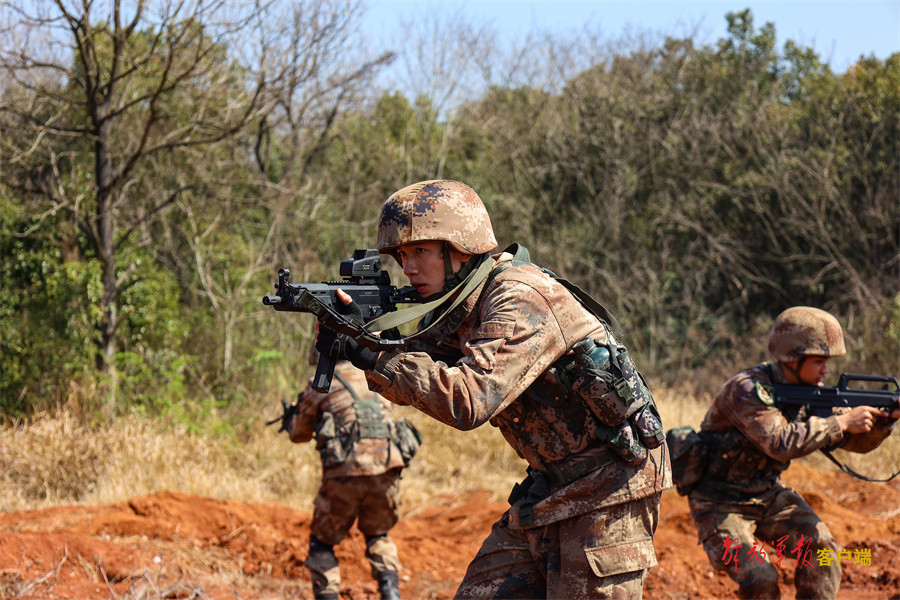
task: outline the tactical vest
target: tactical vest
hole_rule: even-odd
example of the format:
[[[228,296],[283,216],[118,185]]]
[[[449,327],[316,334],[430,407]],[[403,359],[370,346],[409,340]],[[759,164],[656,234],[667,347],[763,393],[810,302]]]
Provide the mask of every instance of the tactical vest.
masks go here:
[[[591,338],[581,340],[530,385],[520,397],[521,410],[529,410],[529,406],[538,408],[552,425],[538,435],[553,435],[555,428],[564,422],[569,429],[569,435],[588,443],[588,449],[597,443],[606,445],[621,459],[635,467],[646,459],[649,450],[659,447],[665,439],[662,423],[651,393],[625,347],[611,341],[616,339],[609,328],[620,330],[618,323],[609,311],[577,286],[530,262],[527,250],[514,244],[505,251],[514,254],[514,259],[499,264],[492,272],[490,278],[513,266],[524,265],[535,266],[565,287],[582,306],[597,318],[606,330],[609,343],[602,343]],[[565,485],[610,462],[607,456],[587,453],[562,458],[540,470],[529,467],[526,480],[515,486],[509,500],[512,505],[521,499],[519,518],[523,525],[529,524],[532,507],[545,496],[554,484]]]
[[[352,406],[356,414],[356,419],[350,419],[349,410],[341,413],[323,412],[316,426],[316,436],[317,446],[324,468],[333,468],[344,463],[355,444],[362,439],[387,439],[392,441],[399,449],[406,466],[417,451],[421,441],[421,436],[414,426],[405,419],[396,420],[389,418],[379,397],[374,393],[362,399],[345,378],[335,371],[335,376],[355,400]]]
[[[736,426],[721,432],[703,431],[702,435],[707,444],[707,463],[705,473],[694,489],[706,496],[733,502],[745,501],[770,489],[775,483],[781,473],[789,467],[791,461],[783,462],[772,458],[756,446]],[[774,382],[770,364],[761,368]]]
[[[523,396],[545,406],[555,406],[566,413],[562,416],[570,422],[577,412],[580,419],[594,419],[598,438],[611,447],[627,464],[638,465],[646,459],[647,451],[659,447],[665,438],[661,419],[651,393],[625,347],[617,343],[602,343],[591,338],[586,338],[576,343],[570,352],[558,360],[524,392]],[[597,318],[606,330],[608,340],[616,340],[610,330],[610,326],[618,332],[621,328],[613,315],[603,306],[580,288],[547,269],[532,264],[527,250],[516,243],[505,250],[515,255],[513,260],[501,263],[492,271],[489,280],[512,266],[525,265],[534,266],[564,286],[581,305]],[[568,402],[561,403],[559,386]]]
[[[334,413],[329,411],[323,412],[316,424],[316,446],[325,469],[336,467],[344,463],[356,442],[361,439],[391,439],[391,429],[386,417],[382,403],[374,393],[369,398],[361,398],[347,381],[340,373],[335,372],[335,376],[353,398],[354,419],[350,410]]]

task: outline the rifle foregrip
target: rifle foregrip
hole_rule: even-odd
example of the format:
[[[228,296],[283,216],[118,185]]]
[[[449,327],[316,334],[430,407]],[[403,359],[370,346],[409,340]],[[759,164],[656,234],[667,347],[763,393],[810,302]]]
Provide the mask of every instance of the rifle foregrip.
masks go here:
[[[315,374],[312,383],[312,388],[320,392],[326,393],[330,390],[330,386],[334,373],[336,362],[334,359],[323,355],[320,355]]]

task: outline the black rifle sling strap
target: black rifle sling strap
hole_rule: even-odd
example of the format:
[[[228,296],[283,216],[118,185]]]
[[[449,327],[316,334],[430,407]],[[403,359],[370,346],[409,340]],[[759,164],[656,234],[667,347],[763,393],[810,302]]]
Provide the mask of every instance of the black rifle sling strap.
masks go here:
[[[829,450],[823,448],[820,450],[827,458],[841,469],[841,470],[850,475],[869,482],[886,482],[890,481],[899,475],[900,475],[900,471],[898,471],[886,479],[872,478],[858,473],[841,463],[833,456]]]

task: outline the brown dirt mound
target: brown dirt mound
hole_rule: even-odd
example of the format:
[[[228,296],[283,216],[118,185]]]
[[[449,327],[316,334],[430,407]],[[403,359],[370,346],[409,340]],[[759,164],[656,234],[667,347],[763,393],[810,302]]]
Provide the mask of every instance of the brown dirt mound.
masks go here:
[[[137,598],[206,598],[227,599],[312,598],[309,578],[302,564],[306,554],[310,514],[277,505],[252,504],[167,492],[162,492],[107,506],[67,506],[0,514],[0,598],[80,599]],[[845,563],[840,598],[900,598],[900,485],[864,483],[843,474],[817,471],[795,464],[787,473],[786,482],[801,491],[828,524],[840,545],[851,550],[870,550],[871,565]],[[487,492],[474,492],[461,498],[443,498],[429,506],[409,507],[393,532],[405,567],[400,589],[405,598],[450,599],[472,556],[506,505],[489,501]],[[697,541],[686,500],[670,490],[663,495],[661,522],[655,541],[660,565],[652,570],[645,587],[645,599],[735,598],[736,587],[725,574],[713,572]],[[356,532],[337,547],[344,584],[341,598],[357,600],[379,597],[364,557],[364,539]],[[791,560],[783,561],[783,596],[793,597]]]

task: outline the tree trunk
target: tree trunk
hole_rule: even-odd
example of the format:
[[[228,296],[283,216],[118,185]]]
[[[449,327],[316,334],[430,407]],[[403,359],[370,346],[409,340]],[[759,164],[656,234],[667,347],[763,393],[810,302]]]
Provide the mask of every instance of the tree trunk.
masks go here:
[[[110,387],[107,402],[110,409],[115,405],[117,393],[118,381],[114,360],[116,349],[116,332],[118,325],[117,303],[118,293],[115,265],[115,223],[113,211],[113,177],[110,147],[111,141],[111,122],[106,117],[105,103],[94,106],[93,116],[97,138],[95,145],[95,175],[97,207],[96,233],[98,256],[102,265],[102,283],[100,337],[96,363],[97,369],[108,377]]]

